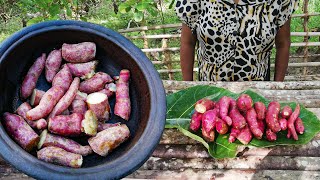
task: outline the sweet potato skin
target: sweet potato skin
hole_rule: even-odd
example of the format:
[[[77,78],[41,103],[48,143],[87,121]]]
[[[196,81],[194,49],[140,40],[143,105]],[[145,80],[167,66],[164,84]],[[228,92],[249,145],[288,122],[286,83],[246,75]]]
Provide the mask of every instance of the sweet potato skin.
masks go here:
[[[231,143],[233,143],[236,139],[240,132],[240,130],[233,127],[232,126],[231,131],[228,141]]]
[[[284,118],[283,118],[279,120],[279,123],[282,131],[287,130],[287,120]]]
[[[264,120],[266,115],[266,107],[264,103],[260,102],[256,102],[254,105],[255,110],[257,114],[257,119],[260,120]]]
[[[237,106],[240,111],[245,112],[250,109],[252,108],[253,104],[252,98],[249,95],[245,94],[241,94],[237,100]]]
[[[69,152],[63,149],[58,147],[50,146],[51,147],[46,147],[37,152],[37,158],[43,161],[59,165],[75,168],[80,168],[82,164],[83,159],[81,155]]]
[[[269,103],[266,114],[266,123],[268,128],[272,130],[272,131],[276,133],[280,131],[281,130],[279,122],[278,115],[280,111],[280,106],[279,102],[273,101]]]
[[[25,102],[23,103],[17,108],[16,113],[25,119],[25,121],[31,126],[29,127],[35,128],[39,130],[43,130],[43,129],[47,128],[47,121],[45,119],[41,119],[33,121],[28,120],[26,117],[26,113],[30,110],[32,109],[32,108],[28,102]]]
[[[104,123],[98,122],[97,132],[98,130],[98,132],[102,131],[111,127],[118,126],[122,125],[119,123],[121,122],[115,123]]]
[[[224,135],[222,134],[226,134],[228,131],[228,126],[225,121],[224,121],[219,118],[217,118],[215,125],[216,129],[218,133]]]
[[[62,98],[60,99],[53,109],[49,116],[49,118],[54,116],[59,115],[67,109],[73,101],[78,91],[78,90],[80,83],[80,79],[77,77],[75,77],[69,88]]]
[[[298,140],[298,136],[295,128],[295,122],[299,116],[300,112],[300,106],[301,105],[297,104],[295,109],[294,111],[289,118],[287,123],[288,127],[288,134],[290,130],[290,133],[294,140]]]
[[[70,115],[59,115],[48,119],[48,130],[53,133],[56,134],[63,136],[78,136],[80,135],[82,131],[81,130],[82,126],[81,123],[83,119],[83,115],[78,113],[74,113]]]
[[[76,99],[74,100],[73,101],[70,107],[69,108],[70,112],[73,113],[77,113],[84,114],[87,110],[87,106],[85,101]]]
[[[266,132],[266,137],[268,141],[276,141],[277,137],[276,133],[274,133],[271,129],[267,129]]]
[[[195,105],[195,110],[200,113],[204,113],[209,110],[214,108],[215,106],[215,102],[209,99],[205,98],[198,100]]]
[[[57,86],[61,87],[64,91],[64,92],[68,90],[71,83],[72,83],[73,79],[70,71],[68,67],[69,66],[64,65],[60,71],[55,75],[52,81],[52,86]]]
[[[245,145],[248,144],[249,144],[249,143],[252,139],[252,135],[250,130],[248,126],[246,126],[242,129],[241,130],[239,134],[238,134],[237,138],[241,143]]]
[[[32,109],[27,112],[26,117],[29,120],[37,120],[45,117],[50,114],[52,110],[56,104],[61,98],[64,94],[64,90],[60,87],[57,87],[53,86],[47,91],[41,99],[39,105]]]
[[[281,112],[281,117],[287,119],[289,118],[292,113],[292,110],[290,106],[284,106]]]
[[[124,124],[121,124],[123,125],[111,127],[102,131],[98,133],[97,134],[96,136],[89,138],[88,142],[91,147],[95,153],[99,154],[100,156],[104,156],[108,155],[110,151],[111,151],[117,147],[129,138],[130,134],[129,128]]]
[[[22,100],[23,99],[27,99],[32,93],[36,86],[37,81],[43,70],[45,65],[46,58],[46,54],[44,53],[39,57],[38,57],[34,63],[30,68],[27,73],[27,75],[25,76],[21,86],[21,91],[20,91]]]
[[[62,46],[62,58],[68,62],[75,63],[84,63],[94,59],[96,52],[96,44],[92,42],[81,42],[83,43],[73,44],[68,44],[64,43]]]
[[[113,79],[107,74],[103,72],[98,72],[92,77],[91,78],[84,81],[80,83],[79,91],[89,94],[95,92],[99,91],[103,89],[106,83],[114,82],[113,81]]]
[[[297,131],[299,134],[303,134],[305,129],[303,123],[302,119],[298,117],[297,118],[294,124],[295,124],[296,133]]]
[[[203,114],[196,111],[195,111],[192,116],[191,118],[190,125],[190,129],[195,132],[196,130],[197,132],[200,128],[202,120],[202,116]]]
[[[75,141],[72,140],[64,137],[48,133],[48,132],[49,131],[45,130],[40,134],[41,139],[40,143],[38,145],[38,149],[40,149],[46,147],[53,146],[61,148],[69,152],[79,154],[83,156],[86,156],[93,153],[93,152],[90,146],[89,145],[83,146]]]
[[[243,116],[239,111],[237,108],[232,108],[230,112],[229,113],[230,118],[231,116],[232,122],[232,127],[234,127],[236,129],[240,129],[244,128],[247,124],[245,117],[243,117]]]
[[[252,109],[247,110],[246,115],[246,119],[250,129],[252,133],[257,139],[261,139],[263,134],[263,133],[259,128],[258,122],[257,119],[257,114],[254,108],[250,108]]]
[[[54,77],[57,73],[58,72],[61,65],[62,60],[61,49],[57,49],[59,50],[54,50],[50,52],[46,60],[45,67],[45,74],[46,80],[50,83],[51,83]]]
[[[72,75],[76,77],[80,77],[82,79],[88,79],[92,77],[94,75],[96,67],[98,63],[98,61],[89,61],[91,62],[83,63],[67,63],[67,65],[69,68]]]
[[[5,112],[3,115],[3,123],[9,135],[24,149],[28,152],[32,151],[37,145],[39,141],[39,137],[36,133],[25,121],[21,116]]]
[[[130,71],[126,69],[124,69],[120,71],[120,74],[118,82],[116,84],[116,101],[114,109],[114,114],[122,118],[123,119],[128,121],[130,117],[131,111],[131,104],[129,92],[129,87]]]
[[[221,119],[225,121],[227,124],[227,125],[231,126],[232,124],[232,119],[228,116],[230,105],[233,100],[232,98],[225,96],[224,96],[218,101],[219,105],[220,111],[219,109]]]

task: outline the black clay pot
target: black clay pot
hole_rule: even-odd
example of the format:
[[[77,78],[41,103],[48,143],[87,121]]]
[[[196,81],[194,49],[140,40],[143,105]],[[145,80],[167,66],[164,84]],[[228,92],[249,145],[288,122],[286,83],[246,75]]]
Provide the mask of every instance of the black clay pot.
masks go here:
[[[129,121],[125,121],[115,116],[112,116],[111,122],[121,122],[127,124],[131,132],[131,136],[129,140],[122,144],[105,158],[97,155],[90,155],[85,157],[82,168],[76,169],[55,165],[38,160],[35,155],[35,151],[31,153],[25,151],[10,138],[1,124],[0,129],[0,153],[3,158],[17,169],[33,177],[40,179],[118,179],[124,177],[138,169],[150,156],[159,142],[164,129],[166,110],[165,92],[159,75],[151,63],[139,48],[134,45],[128,40],[118,33],[101,26],[89,23],[76,21],[50,21],[30,26],[14,34],[0,45],[0,115],[7,111],[12,113],[21,102],[19,99],[19,87],[23,78],[32,64],[39,55],[43,52],[49,53],[52,49],[61,47],[62,43],[77,43],[85,41],[91,41],[96,43],[97,47],[97,52],[96,59],[100,61],[97,70],[108,73],[113,76],[118,75],[121,69],[125,68],[131,70],[130,92],[132,107],[132,112]],[[37,88],[46,90],[51,86],[45,80],[43,73],[37,83]],[[111,107],[113,110],[114,100],[111,100]],[[87,143],[81,140],[83,144]]]

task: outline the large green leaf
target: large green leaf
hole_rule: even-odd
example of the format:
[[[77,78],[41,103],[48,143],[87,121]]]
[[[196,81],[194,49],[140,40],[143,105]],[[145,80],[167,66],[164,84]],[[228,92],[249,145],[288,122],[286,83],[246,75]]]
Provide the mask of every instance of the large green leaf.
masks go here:
[[[190,131],[189,130],[189,124],[192,112],[193,112],[195,102],[200,99],[206,97],[215,101],[219,100],[223,96],[228,96],[236,99],[239,95],[244,93],[250,95],[254,102],[260,101],[267,105],[269,104],[269,100],[251,90],[248,90],[238,94],[229,91],[225,89],[212,86],[205,86],[199,85],[171,94],[167,96],[167,113],[166,128],[176,128],[185,135],[202,143],[207,148],[210,155],[215,158],[231,158],[236,157],[237,149],[241,144],[238,140],[234,143],[229,143],[228,140],[229,134],[223,135],[216,134],[216,140],[212,143],[207,143],[201,136],[201,131],[195,133]],[[316,134],[320,132],[320,121],[314,114],[302,106],[301,107],[300,118],[304,120],[305,132],[303,135],[299,135],[299,140],[295,141],[291,139],[286,138],[287,131],[277,133],[277,141],[273,142],[268,142],[264,136],[262,140],[253,139],[248,146],[267,147],[278,145],[299,145],[308,143]],[[295,109],[296,103],[281,102],[281,106],[288,105]]]

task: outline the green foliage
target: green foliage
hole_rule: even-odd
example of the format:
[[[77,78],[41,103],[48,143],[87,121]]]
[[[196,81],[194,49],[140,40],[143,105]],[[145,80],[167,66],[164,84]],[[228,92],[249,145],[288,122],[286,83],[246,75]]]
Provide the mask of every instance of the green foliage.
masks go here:
[[[262,96],[250,90],[245,91],[239,94],[233,93],[225,89],[212,86],[195,86],[167,96],[167,113],[166,128],[176,128],[185,135],[202,143],[207,148],[210,155],[215,158],[231,158],[236,157],[237,147],[241,144],[238,140],[234,143],[229,143],[228,140],[229,134],[223,135],[216,134],[216,140],[212,143],[205,142],[201,135],[201,131],[195,133],[190,131],[189,130],[189,125],[192,112],[196,101],[202,98],[208,98],[217,101],[223,96],[228,96],[235,99],[243,93],[250,95],[254,102],[260,101],[267,105],[268,105],[270,101]],[[311,112],[301,106],[300,118],[304,121],[305,131],[303,135],[299,135],[299,140],[295,141],[291,139],[286,138],[287,131],[282,131],[277,134],[277,141],[273,142],[268,142],[264,136],[262,140],[252,139],[248,146],[265,147],[269,147],[279,145],[299,145],[308,143],[320,130],[320,120]],[[296,104],[294,103],[281,103],[281,106],[288,105],[295,109]]]
[[[157,5],[154,0],[127,0],[127,1],[120,4],[119,8],[119,12],[123,14],[130,12],[133,12],[133,18],[136,22],[140,22],[144,20],[146,12],[147,13],[148,13],[154,17],[158,15],[158,12]]]

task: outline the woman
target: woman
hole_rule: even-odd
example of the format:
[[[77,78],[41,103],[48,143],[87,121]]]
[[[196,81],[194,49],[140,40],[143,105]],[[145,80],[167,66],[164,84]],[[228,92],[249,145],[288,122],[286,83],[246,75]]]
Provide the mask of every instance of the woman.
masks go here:
[[[183,23],[182,27],[180,56],[183,80],[193,81],[193,70],[195,47],[197,40],[199,41],[199,47],[197,51],[199,72],[199,80],[204,81],[239,81],[262,80],[270,80],[270,61],[271,51],[274,44],[276,45],[275,73],[274,78],[275,81],[283,81],[288,64],[290,43],[290,18],[295,8],[298,4],[297,0],[177,0],[175,11]]]

